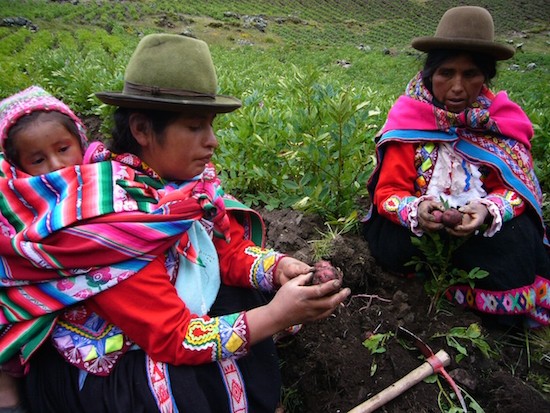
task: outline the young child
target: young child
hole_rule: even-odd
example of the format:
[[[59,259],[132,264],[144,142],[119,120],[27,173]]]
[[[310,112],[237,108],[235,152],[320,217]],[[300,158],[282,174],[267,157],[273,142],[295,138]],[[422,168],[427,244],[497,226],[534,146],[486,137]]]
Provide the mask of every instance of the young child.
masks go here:
[[[7,98],[0,102],[0,141],[5,159],[14,167],[30,175],[38,175],[54,171],[66,166],[82,163],[83,153],[87,145],[86,131],[82,121],[72,112],[68,106],[37,86],[32,86]]]
[[[0,158],[0,171],[11,170],[12,176],[39,175],[54,171],[64,167],[82,163],[84,150],[87,146],[86,130],[82,122],[67,105],[37,86],[32,86],[5,99],[0,102],[0,142],[3,154]],[[0,366],[0,412],[21,413],[25,411],[18,389],[19,385],[18,379],[23,373],[18,360],[12,360]]]

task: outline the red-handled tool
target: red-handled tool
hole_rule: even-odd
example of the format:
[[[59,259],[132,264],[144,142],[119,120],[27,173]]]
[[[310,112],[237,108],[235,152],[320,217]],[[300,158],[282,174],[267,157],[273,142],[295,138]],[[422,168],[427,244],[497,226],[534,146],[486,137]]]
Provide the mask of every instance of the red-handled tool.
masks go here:
[[[434,354],[431,348],[422,340],[417,336],[410,331],[400,326],[398,329],[398,336],[404,337],[412,341],[414,344],[426,358],[429,363],[430,359],[434,357]],[[447,381],[455,393],[460,403],[464,413],[467,413],[467,407],[465,401],[459,388],[453,378],[448,374],[443,365],[433,365],[434,369],[434,373],[438,373],[442,375]]]
[[[374,411],[426,378],[435,373],[441,373],[449,383],[455,392],[465,413],[467,413],[466,405],[459,388],[454,381],[448,374],[444,368],[450,364],[450,357],[443,349],[434,354],[430,347],[425,343],[421,339],[405,328],[399,327],[397,335],[412,341],[426,358],[426,362],[393,384],[371,398],[349,411],[348,413],[369,413]]]

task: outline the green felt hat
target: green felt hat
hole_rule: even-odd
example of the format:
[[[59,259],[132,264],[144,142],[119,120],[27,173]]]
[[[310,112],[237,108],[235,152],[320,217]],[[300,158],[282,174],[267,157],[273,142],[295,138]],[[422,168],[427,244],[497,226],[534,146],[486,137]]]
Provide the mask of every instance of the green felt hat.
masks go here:
[[[209,111],[217,113],[224,113],[233,111],[241,106],[241,102],[237,98],[217,94],[217,78],[208,45],[203,41],[181,35],[171,34],[151,34],[142,38],[129,61],[124,75],[124,87],[122,92],[104,92],[96,93],[97,98],[106,104],[129,108],[174,111],[192,110]]]
[[[474,6],[462,6],[452,8],[446,11],[439,22],[434,36],[417,37],[412,40],[412,47],[423,52],[427,52],[437,49],[453,49],[479,53],[486,53],[492,56],[497,60],[505,60],[511,58],[514,54],[514,49],[506,45],[498,43],[494,41],[494,23],[491,14],[485,8]]]

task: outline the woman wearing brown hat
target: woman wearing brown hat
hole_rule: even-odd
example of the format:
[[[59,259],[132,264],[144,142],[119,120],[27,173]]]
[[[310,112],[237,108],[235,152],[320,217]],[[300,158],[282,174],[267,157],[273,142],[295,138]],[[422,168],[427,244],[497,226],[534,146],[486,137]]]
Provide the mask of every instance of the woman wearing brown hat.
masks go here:
[[[475,287],[457,285],[446,291],[447,298],[478,311],[489,321],[517,324],[523,320],[534,326],[550,325],[550,264],[547,239],[541,213],[541,190],[534,172],[530,150],[533,127],[523,110],[508,98],[505,92],[493,93],[488,86],[496,71],[496,62],[513,56],[513,49],[495,42],[493,21],[489,12],[481,7],[465,6],[449,9],[440,20],[434,37],[414,38],[412,47],[427,53],[424,68],[409,83],[390,111],[385,124],[377,138],[378,166],[367,183],[373,203],[364,227],[364,234],[373,255],[385,269],[402,273],[411,273],[415,268],[406,265],[413,256],[423,256],[410,239],[438,232],[443,240],[463,240],[452,256],[451,266],[468,272],[477,267],[488,272],[486,277],[475,281]]]
[[[88,193],[71,208],[63,208],[65,218],[75,211],[75,219],[54,231],[35,248],[28,236],[19,246],[30,254],[9,254],[9,245],[1,245],[5,268],[23,283],[21,274],[33,274],[43,282],[17,285],[4,291],[11,299],[1,302],[10,312],[6,340],[0,340],[0,358],[21,347],[23,360],[28,363],[27,389],[31,412],[274,412],[279,402],[281,386],[279,364],[271,336],[289,327],[327,317],[350,294],[338,280],[310,286],[311,266],[261,245],[264,237],[262,219],[233,198],[224,195],[210,159],[218,145],[212,126],[216,114],[233,111],[242,105],[237,99],[217,94],[217,82],[208,47],[204,42],[178,35],[160,34],[143,37],[128,64],[123,92],[97,93],[102,102],[118,106],[110,149],[98,143],[92,144],[84,159],[90,164],[75,168],[79,193]],[[35,265],[17,267],[20,256],[36,257]],[[112,204],[113,212],[105,214],[94,212]],[[57,205],[70,205],[61,194]],[[53,226],[59,219],[47,221]]]

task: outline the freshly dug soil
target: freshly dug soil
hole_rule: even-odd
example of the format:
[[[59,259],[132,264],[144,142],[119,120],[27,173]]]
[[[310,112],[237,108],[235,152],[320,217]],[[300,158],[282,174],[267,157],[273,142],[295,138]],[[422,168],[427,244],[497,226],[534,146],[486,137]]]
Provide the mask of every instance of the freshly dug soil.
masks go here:
[[[528,362],[526,346],[520,331],[510,331],[484,324],[480,317],[472,312],[451,306],[437,314],[428,314],[431,298],[425,294],[423,280],[418,278],[409,279],[382,271],[370,256],[367,244],[359,235],[349,233],[334,238],[327,259],[344,273],[343,283],[352,289],[352,296],[329,319],[306,325],[295,335],[281,340],[278,345],[282,368],[286,413],[347,412],[392,384],[423,363],[421,353],[412,345],[390,335],[384,344],[385,352],[373,354],[363,345],[363,341],[373,333],[396,333],[398,326],[403,326],[426,342],[434,352],[444,349],[451,357],[451,363],[446,369],[467,394],[468,411],[483,411],[487,413],[550,412],[550,395],[537,390],[535,384],[529,381],[533,373],[550,384],[550,368],[540,363]],[[327,232],[320,219],[290,210],[262,211],[268,230],[268,242],[270,246],[310,263],[314,263],[312,241],[322,238],[316,229]],[[385,413],[409,412],[448,412],[449,406],[444,394],[455,396],[448,383],[440,376],[441,392],[437,382],[422,382],[411,388],[377,410]],[[458,340],[468,354],[457,363],[458,351],[447,343],[445,336],[432,338],[435,334],[446,334],[454,327],[468,327],[472,322],[481,325],[486,341],[498,355],[487,359],[469,340]],[[472,399],[480,406],[481,410],[474,409]],[[454,398],[455,406],[460,406]]]

